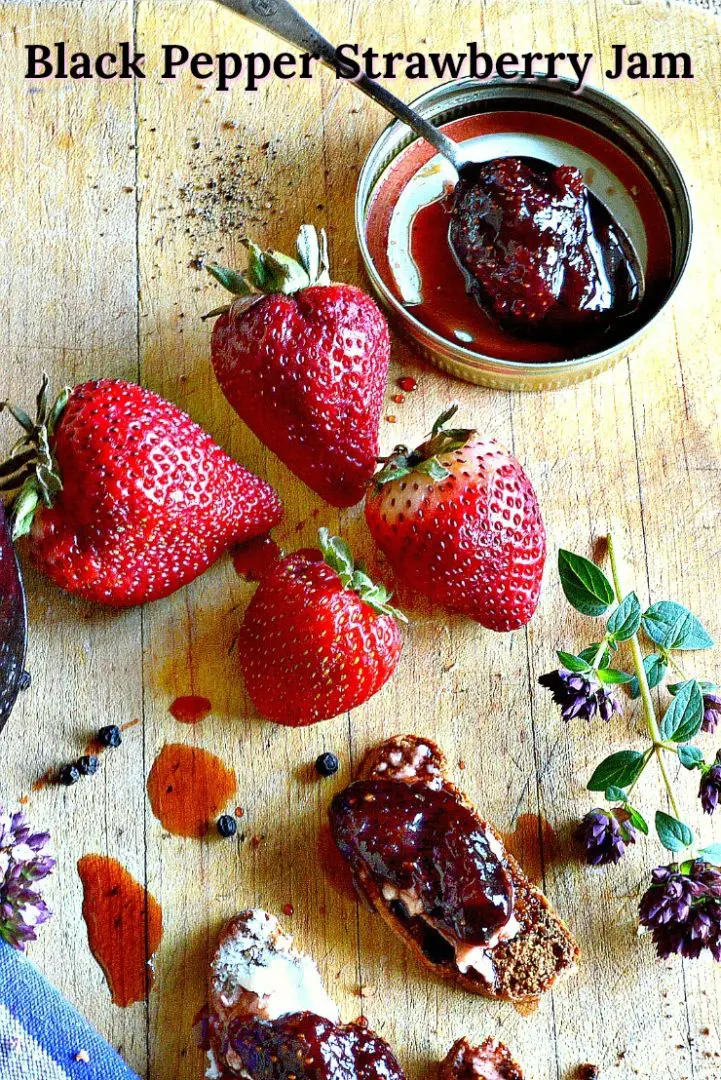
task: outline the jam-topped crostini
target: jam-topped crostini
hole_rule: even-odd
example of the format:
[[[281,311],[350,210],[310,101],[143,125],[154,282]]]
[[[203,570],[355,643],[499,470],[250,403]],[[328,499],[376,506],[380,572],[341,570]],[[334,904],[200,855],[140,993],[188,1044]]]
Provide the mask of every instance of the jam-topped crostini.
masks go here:
[[[349,864],[358,891],[431,970],[477,994],[527,1005],[575,970],[579,950],[568,929],[505,848],[498,832],[480,817],[463,795],[445,777],[445,759],[433,742],[409,735],[392,738],[366,755],[357,780],[335,796],[330,809],[330,824],[337,846]]]

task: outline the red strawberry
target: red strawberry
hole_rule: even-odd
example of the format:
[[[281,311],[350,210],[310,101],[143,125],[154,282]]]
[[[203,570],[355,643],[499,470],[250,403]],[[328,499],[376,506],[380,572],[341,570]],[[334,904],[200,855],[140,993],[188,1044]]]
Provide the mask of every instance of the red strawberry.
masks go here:
[[[538,603],[546,550],[545,533],[534,489],[518,461],[499,444],[471,429],[446,430],[443,425],[456,413],[455,407],[439,418],[429,439],[410,454],[406,448],[398,448],[379,473],[366,501],[366,517],[371,533],[399,579],[446,608],[469,615],[488,629],[506,631],[522,628],[531,618]]]
[[[51,410],[47,409],[47,378],[38,398],[38,415],[35,425],[23,411],[6,405],[27,432],[16,448],[14,464],[2,468],[6,489],[19,490],[13,508],[15,538],[28,533],[31,554],[40,569],[60,587],[93,601],[121,608],[164,597],[201,574],[229,547],[263,533],[278,523],[283,512],[274,489],[235,462],[186,414],[151,391],[123,381],[99,380],[64,391]]]
[[[261,717],[289,726],[302,726],[328,719],[364,703],[382,687],[395,669],[401,650],[401,638],[396,619],[405,618],[388,605],[389,595],[382,586],[375,586],[362,570],[356,569],[346,544],[323,529],[319,531],[322,551],[307,550],[287,556],[263,578],[247,609],[239,640],[239,654],[247,690]]]
[[[315,229],[303,225],[298,240],[299,262],[275,252],[264,252],[246,239],[251,258],[245,276],[210,264],[207,269],[238,298],[222,313],[212,334],[212,360],[218,381],[228,401],[249,427],[307,485],[333,506],[350,506],[361,500],[375,470],[378,453],[378,431],[390,355],[390,340],[386,322],[375,302],[356,286],[330,283],[325,232],[319,241]]]

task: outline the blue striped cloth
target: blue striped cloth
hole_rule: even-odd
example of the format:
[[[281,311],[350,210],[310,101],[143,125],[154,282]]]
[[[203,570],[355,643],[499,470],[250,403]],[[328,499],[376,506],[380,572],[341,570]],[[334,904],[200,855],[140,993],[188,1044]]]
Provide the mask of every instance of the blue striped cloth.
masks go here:
[[[33,964],[15,950],[0,942],[0,1080],[140,1080],[120,1057],[59,993],[44,978]]]

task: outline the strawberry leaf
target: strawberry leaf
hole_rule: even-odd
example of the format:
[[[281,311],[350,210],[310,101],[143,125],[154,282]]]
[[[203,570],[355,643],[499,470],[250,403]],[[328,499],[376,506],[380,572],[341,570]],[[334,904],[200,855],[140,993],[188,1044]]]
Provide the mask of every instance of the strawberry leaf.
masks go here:
[[[362,568],[356,568],[349,546],[340,537],[332,536],[327,528],[320,528],[319,533],[320,546],[325,561],[338,575],[344,588],[352,590],[378,614],[389,615],[403,622],[408,621],[405,615],[390,604],[391,595],[384,586],[374,583]]]
[[[211,262],[205,264],[206,268],[216,281],[235,296],[246,296],[252,294],[252,287],[242,274],[238,272],[215,263]]]

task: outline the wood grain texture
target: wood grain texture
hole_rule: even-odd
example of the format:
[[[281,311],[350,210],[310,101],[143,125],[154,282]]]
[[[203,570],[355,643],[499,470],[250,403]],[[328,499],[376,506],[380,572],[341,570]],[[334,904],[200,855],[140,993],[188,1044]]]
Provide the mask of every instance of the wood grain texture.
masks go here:
[[[636,939],[635,902],[645,877],[663,854],[654,841],[642,844],[612,872],[588,871],[567,857],[571,823],[591,805],[582,788],[594,763],[612,746],[640,739],[639,717],[632,708],[609,728],[564,728],[535,678],[554,664],[555,650],[587,629],[569,611],[550,571],[540,612],[527,633],[498,637],[416,602],[398,674],[376,698],[350,716],[298,732],[258,721],[242,687],[231,645],[251,589],[225,559],[200,580],[162,603],[117,616],[66,599],[30,572],[33,689],[23,698],[2,742],[1,799],[13,803],[49,767],[81,753],[88,734],[103,723],[143,719],[94,779],[66,792],[53,787],[30,793],[31,816],[52,828],[61,862],[50,891],[56,914],[31,956],[145,1078],[187,1080],[203,1075],[190,1027],[204,996],[204,971],[220,922],[242,906],[295,907],[286,924],[317,960],[345,1019],[363,1014],[395,1047],[412,1080],[420,1080],[458,1036],[501,1035],[534,1080],[569,1078],[580,1061],[598,1062],[605,1076],[708,1080],[721,1076],[718,971],[711,961],[658,964],[647,941]],[[104,374],[138,379],[182,406],[234,455],[277,486],[287,510],[278,538],[287,549],[312,543],[320,524],[339,530],[372,567],[376,561],[359,509],[333,511],[299,484],[235,417],[216,386],[209,361],[209,328],[199,317],[217,303],[218,289],[190,264],[199,254],[239,261],[241,234],[288,249],[302,220],[328,228],[335,278],[364,283],[351,220],[359,164],[387,119],[372,105],[324,72],[309,83],[267,81],[253,97],[215,93],[185,71],[177,82],[25,83],[22,44],[63,39],[92,51],[129,38],[150,55],[167,41],[196,49],[277,50],[273,40],[211,4],[181,0],[44,0],[35,4],[12,1],[0,9],[0,85],[6,151],[0,160],[0,250],[9,285],[2,300],[1,393],[29,402],[43,366],[58,384]],[[686,47],[696,59],[694,85],[615,84],[614,90],[659,130],[677,156],[692,189],[698,229],[693,264],[677,301],[630,362],[578,388],[542,395],[496,393],[452,381],[426,367],[395,339],[392,377],[411,372],[421,385],[381,428],[384,448],[422,434],[450,399],[460,402],[462,416],[512,446],[532,476],[542,501],[552,553],[560,545],[588,553],[610,528],[627,554],[625,574],[643,597],[687,600],[719,639],[721,630],[713,573],[719,554],[719,392],[714,344],[719,331],[721,215],[717,196],[719,26],[709,15],[681,6],[601,0],[418,1],[413,4],[305,1],[298,6],[332,38],[397,49],[454,48],[475,37],[486,50],[572,48],[606,54],[611,41],[649,50]],[[553,844],[540,828],[520,830],[520,860],[540,864],[546,890],[575,930],[585,953],[580,973],[529,1016],[433,982],[383,926],[337,891],[316,856],[328,803],[370,744],[406,729],[433,737],[448,754],[453,777],[504,832],[541,814],[558,833]],[[87,947],[75,861],[84,853],[108,851],[145,883],[164,907],[165,929],[150,1004],[115,1008]],[[217,753],[238,773],[241,839],[185,840],[165,833],[146,802],[144,780],[156,755],[168,741],[186,741]],[[196,727],[181,726],[167,712],[174,697],[192,692],[212,699],[212,715]],[[341,756],[342,770],[331,782],[314,780],[310,764],[326,748]],[[662,789],[650,770],[641,808],[653,809]],[[395,88],[406,99],[426,88],[399,80]],[[680,780],[695,820],[694,781]],[[721,677],[718,655],[704,675]]]

